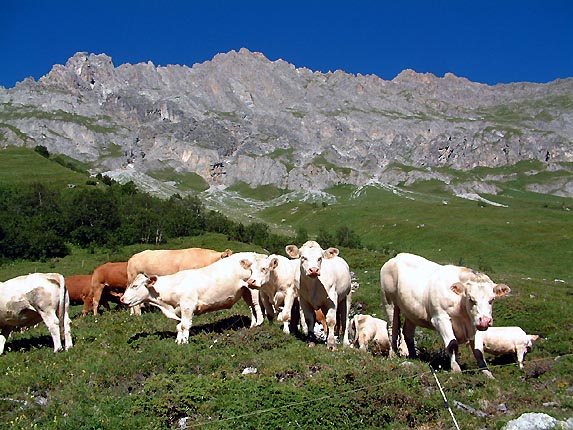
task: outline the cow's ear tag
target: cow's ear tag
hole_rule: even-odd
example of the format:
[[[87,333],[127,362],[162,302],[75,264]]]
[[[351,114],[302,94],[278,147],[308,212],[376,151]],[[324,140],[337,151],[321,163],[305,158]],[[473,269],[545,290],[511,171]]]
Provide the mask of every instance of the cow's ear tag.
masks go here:
[[[463,284],[459,283],[460,282],[454,284],[450,287],[452,291],[458,295],[460,295],[463,293],[464,289],[464,288]]]

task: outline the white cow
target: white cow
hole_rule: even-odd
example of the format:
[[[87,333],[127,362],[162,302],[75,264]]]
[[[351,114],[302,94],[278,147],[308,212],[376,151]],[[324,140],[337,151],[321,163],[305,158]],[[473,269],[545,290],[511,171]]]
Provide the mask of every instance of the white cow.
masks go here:
[[[300,249],[294,245],[289,245],[285,248],[287,255],[300,261],[300,276],[299,301],[308,327],[314,328],[316,319],[315,310],[321,309],[325,316],[328,329],[327,338],[327,346],[330,350],[336,348],[335,332],[338,328],[338,333],[342,338],[343,345],[348,346],[348,314],[351,304],[351,277],[349,267],[346,261],[338,256],[339,250],[335,248],[322,249],[316,241],[308,241]],[[309,333],[312,343],[317,340],[312,329]]]
[[[177,344],[188,343],[189,333],[193,316],[222,309],[229,309],[242,297],[252,310],[252,326],[263,320],[260,306],[256,310],[251,295],[251,291],[247,286],[247,282],[251,276],[250,267],[257,257],[262,255],[248,252],[234,254],[202,268],[185,270],[169,275],[149,277],[143,274],[138,274],[134,280],[128,287],[122,297],[121,302],[131,307],[146,303],[156,306],[169,318],[181,321],[177,326]]]
[[[69,304],[69,296],[65,286],[64,276],[57,273],[34,273],[17,277],[0,283],[0,354],[3,353],[6,340],[10,333],[16,329],[35,325],[43,321],[46,325],[52,337],[55,352],[62,350],[62,336],[66,350],[73,346],[70,328],[70,320],[68,312]]]
[[[484,331],[478,331],[475,336],[475,348],[481,351],[496,355],[512,354],[516,357],[520,368],[523,369],[523,361],[526,353],[530,352],[534,343],[539,337],[538,335],[528,335],[524,330],[519,327],[491,327]]]
[[[350,323],[349,334],[349,338],[353,339],[352,343],[354,347],[358,347],[362,350],[367,351],[369,342],[372,341],[376,342],[379,346],[382,352],[386,352],[392,355],[393,353],[389,339],[387,322],[381,319],[373,317],[369,315],[357,314],[352,319]]]
[[[249,281],[249,286],[259,289],[260,299],[264,307],[265,312],[271,323],[276,316],[278,321],[283,323],[283,332],[290,333],[289,323],[291,320],[291,314],[293,305],[297,301],[300,278],[300,264],[298,259],[291,260],[283,256],[273,254],[265,258],[258,258],[251,267],[252,275]]]
[[[405,253],[401,253],[384,264],[380,271],[382,297],[388,316],[389,331],[391,335],[393,351],[397,352],[397,342],[401,326],[399,315],[404,314],[405,320],[402,332],[410,357],[416,357],[414,334],[416,326],[437,330],[443,341],[450,356],[451,367],[454,372],[462,372],[457,360],[458,352],[458,345],[468,342],[480,367],[488,377],[493,377],[487,368],[482,352],[474,348],[474,337],[477,330],[485,330],[493,324],[492,307],[493,300],[510,292],[510,288],[502,284],[497,285],[486,275],[467,268],[450,265],[441,265],[416,255]]]

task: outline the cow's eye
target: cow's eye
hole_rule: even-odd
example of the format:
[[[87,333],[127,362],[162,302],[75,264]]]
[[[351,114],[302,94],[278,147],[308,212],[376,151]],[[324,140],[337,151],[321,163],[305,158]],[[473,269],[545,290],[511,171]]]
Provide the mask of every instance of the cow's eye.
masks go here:
[[[494,301],[494,298],[493,298],[489,300],[489,304],[492,305]]]
[[[470,296],[469,301],[472,306],[476,304],[477,302],[472,296],[471,298]]]

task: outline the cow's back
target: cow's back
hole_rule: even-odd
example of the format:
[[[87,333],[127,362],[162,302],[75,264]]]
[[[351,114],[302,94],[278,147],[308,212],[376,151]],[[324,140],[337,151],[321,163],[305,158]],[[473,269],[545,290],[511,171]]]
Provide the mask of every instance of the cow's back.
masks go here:
[[[60,300],[60,289],[64,284],[64,279],[62,275],[55,273],[31,273],[33,274],[23,275],[9,280],[0,284],[0,327],[24,327],[37,324],[42,321],[41,316],[37,313],[36,309],[58,309]]]
[[[69,294],[70,304],[76,304],[83,303],[84,298],[89,296],[91,289],[91,283],[92,275],[73,275],[65,278],[65,284]]]
[[[127,286],[127,262],[109,262],[111,263],[106,263],[96,268],[92,275],[92,286],[99,284],[103,284],[113,288],[114,287],[125,289]]]
[[[146,250],[133,255],[128,261],[128,265],[127,269],[129,282],[133,281],[138,273],[161,276],[172,274],[184,270],[203,268],[233,253],[229,250],[222,252],[209,249],[199,248],[185,248],[187,249],[167,250]]]
[[[430,317],[428,312],[431,307],[430,301],[432,300],[428,293],[431,284],[430,280],[443,266],[419,256],[407,253],[401,253],[389,260],[382,267],[380,275],[381,280],[382,298],[386,305],[397,306],[411,319],[422,325],[424,321],[428,321]]]

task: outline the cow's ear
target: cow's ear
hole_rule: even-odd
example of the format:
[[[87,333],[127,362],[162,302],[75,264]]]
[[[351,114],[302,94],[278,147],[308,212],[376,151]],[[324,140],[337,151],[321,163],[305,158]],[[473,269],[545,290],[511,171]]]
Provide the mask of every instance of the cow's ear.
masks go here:
[[[465,285],[460,282],[456,282],[458,283],[455,283],[450,287],[452,291],[458,295],[462,295],[465,291]]]
[[[272,271],[273,270],[279,265],[279,262],[277,258],[275,256],[273,259],[272,257],[269,267]]]
[[[233,253],[233,251],[229,249],[225,249],[222,253],[221,255],[221,259],[231,256]]]
[[[300,257],[300,252],[297,246],[295,245],[287,245],[285,248],[286,253],[289,257],[294,259]]]
[[[339,251],[337,248],[331,247],[324,251],[324,257],[328,259],[333,258],[339,255]]]
[[[497,284],[494,288],[494,292],[498,298],[499,297],[504,296],[511,292],[511,290],[507,285],[503,284]]]
[[[530,335],[530,338],[532,342],[534,342],[539,339],[539,335]]]
[[[252,263],[250,260],[245,259],[241,259],[239,262],[240,265],[245,269],[249,269],[251,267]]]

